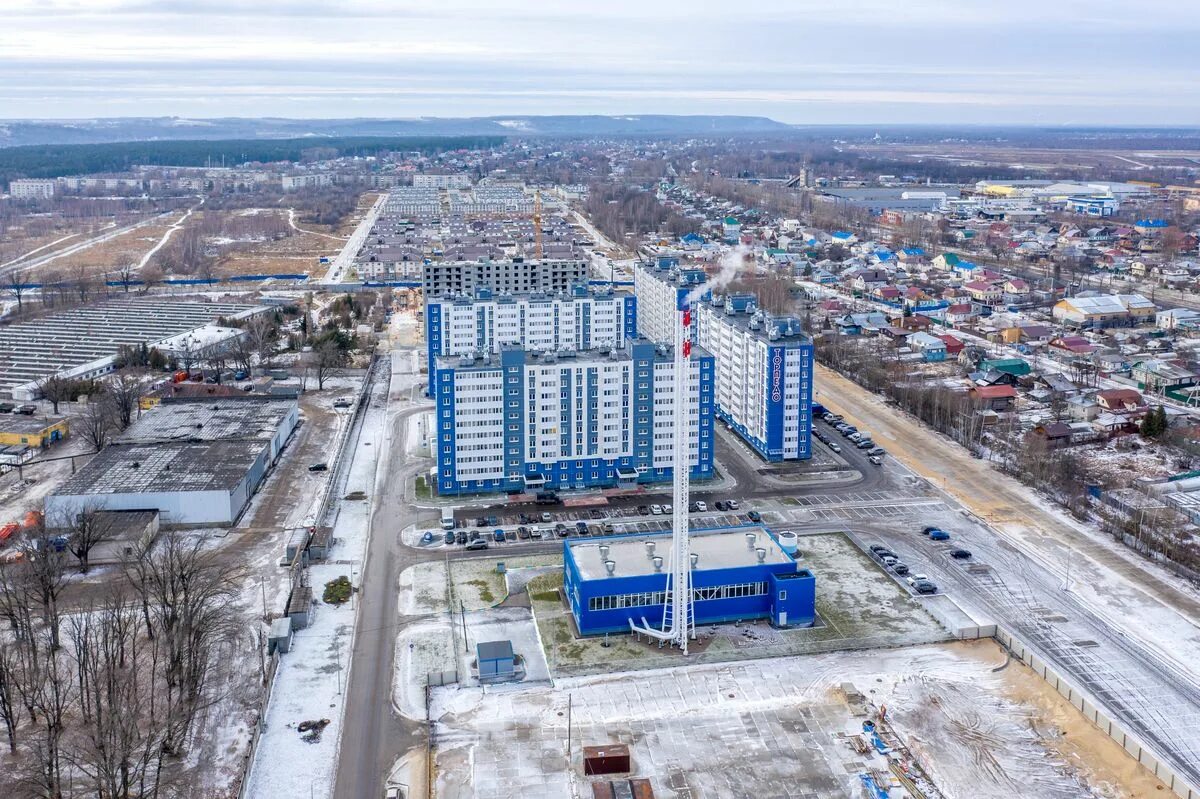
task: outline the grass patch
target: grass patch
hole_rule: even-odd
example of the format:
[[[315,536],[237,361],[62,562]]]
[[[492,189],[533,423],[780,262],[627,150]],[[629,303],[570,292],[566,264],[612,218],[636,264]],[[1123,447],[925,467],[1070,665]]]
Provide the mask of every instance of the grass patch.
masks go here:
[[[428,499],[432,497],[431,487],[425,475],[417,475],[415,482],[415,496],[424,499]]]
[[[485,581],[480,579],[466,581],[467,585],[474,586],[478,592],[479,601],[490,604],[495,602],[495,596],[492,591],[490,585]]]
[[[340,605],[349,600],[352,592],[352,587],[348,576],[340,576],[334,580],[330,581],[325,584],[323,595],[323,601],[328,604]]]

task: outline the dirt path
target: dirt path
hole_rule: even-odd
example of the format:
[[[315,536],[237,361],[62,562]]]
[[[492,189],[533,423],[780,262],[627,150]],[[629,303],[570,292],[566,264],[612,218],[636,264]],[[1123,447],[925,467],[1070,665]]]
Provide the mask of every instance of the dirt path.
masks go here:
[[[1042,548],[1041,559],[1057,561],[1060,554],[1046,551],[1035,536],[1058,543],[1092,564],[1126,579],[1143,592],[1193,620],[1200,619],[1200,601],[1164,582],[1131,553],[1127,559],[1031,500],[1031,489],[992,468],[987,461],[975,459],[963,448],[953,444],[853,382],[818,364],[816,371],[820,402],[872,434],[873,439],[912,471],[926,479],[993,526],[1034,548]]]

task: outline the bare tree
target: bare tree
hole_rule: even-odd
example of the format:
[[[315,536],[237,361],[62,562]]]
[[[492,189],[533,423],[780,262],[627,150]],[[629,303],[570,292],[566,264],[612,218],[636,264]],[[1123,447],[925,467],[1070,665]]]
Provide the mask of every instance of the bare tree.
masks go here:
[[[80,573],[86,574],[89,569],[89,555],[95,547],[110,539],[115,531],[111,516],[94,505],[86,505],[75,513],[64,518],[50,520],[55,529],[61,529],[67,540],[67,548],[78,560]]]
[[[79,435],[97,451],[101,449],[107,444],[115,423],[111,404],[106,399],[103,395],[94,395],[89,396],[89,401],[86,409],[75,422],[75,427]]]
[[[127,370],[123,371],[108,379],[104,399],[111,409],[113,420],[120,430],[127,429],[132,422],[139,405],[144,383],[143,379]]]
[[[29,290],[28,279],[28,274],[26,270],[18,268],[10,272],[8,276],[7,287],[8,291],[16,300],[18,307],[18,314],[23,310],[23,296]]]
[[[326,340],[317,346],[315,350],[311,352],[309,361],[318,384],[318,390],[323,390],[325,381],[341,372],[342,368],[349,362],[348,354],[333,340]]]
[[[74,286],[78,299],[81,304],[86,303],[89,295],[94,287],[94,277],[88,272],[88,268],[85,263],[81,262],[72,267],[72,271],[74,278]]]
[[[248,345],[257,357],[261,366],[269,368],[275,353],[275,347],[279,334],[279,328],[274,318],[264,314],[252,316],[248,321],[246,327],[246,337]]]
[[[59,600],[66,585],[66,547],[59,537],[51,535],[41,520],[35,528],[27,530],[20,544],[24,556],[19,565],[19,580],[23,581],[25,589],[31,592],[41,606],[44,623],[49,635],[50,649],[57,650],[60,644],[60,617]]]
[[[60,403],[72,400],[79,388],[79,382],[54,374],[39,381],[37,385],[42,396],[51,403],[54,414],[58,414]]]

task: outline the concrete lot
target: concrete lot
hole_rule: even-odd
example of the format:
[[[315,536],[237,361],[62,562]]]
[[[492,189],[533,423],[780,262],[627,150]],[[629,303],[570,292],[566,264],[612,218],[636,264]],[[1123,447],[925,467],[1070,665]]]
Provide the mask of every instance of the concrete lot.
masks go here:
[[[621,742],[631,747],[633,775],[649,778],[659,799],[822,798],[864,795],[861,776],[872,772],[886,775],[891,797],[913,796],[891,779],[885,757],[872,748],[860,754],[852,744],[870,710],[886,704],[891,724],[882,737],[888,745],[909,747],[904,759],[918,762],[946,798],[1023,797],[1074,799],[1081,796],[1133,796],[1152,787],[1125,766],[1116,745],[1079,734],[1058,706],[1044,702],[1038,678],[1022,666],[1011,663],[989,640],[971,643],[685,667],[651,672],[559,680],[555,686],[487,689],[436,689],[433,694],[438,797],[541,798],[591,795],[581,767],[581,746]],[[849,681],[872,708],[851,707],[838,688]],[[571,729],[567,725],[568,696],[571,704]]]

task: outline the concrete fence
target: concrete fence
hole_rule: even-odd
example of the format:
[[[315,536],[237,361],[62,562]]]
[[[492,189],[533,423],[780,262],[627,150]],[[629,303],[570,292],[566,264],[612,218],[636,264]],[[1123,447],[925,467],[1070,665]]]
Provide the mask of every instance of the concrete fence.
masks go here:
[[[1002,628],[996,628],[995,639],[1028,666],[1069,702],[1088,720],[1125,750],[1129,755],[1152,774],[1177,796],[1183,799],[1200,799],[1200,789],[1160,761],[1159,757],[1136,737],[1128,732],[1117,722],[1104,713],[1091,697],[1060,675],[1021,641]]]

